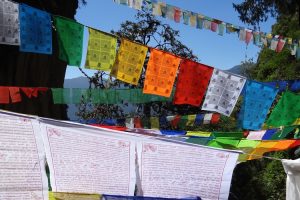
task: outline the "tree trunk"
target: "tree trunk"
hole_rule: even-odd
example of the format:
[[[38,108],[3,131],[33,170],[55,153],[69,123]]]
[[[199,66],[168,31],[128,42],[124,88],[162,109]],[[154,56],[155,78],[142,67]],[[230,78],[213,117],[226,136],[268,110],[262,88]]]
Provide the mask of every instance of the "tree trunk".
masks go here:
[[[67,63],[58,59],[58,46],[56,33],[53,29],[53,51],[52,55],[20,52],[18,46],[0,45],[1,64],[0,67],[0,86],[14,86],[33,87],[62,88],[63,86]],[[66,105],[53,105],[51,90],[43,94],[40,93],[38,97],[33,97],[30,99],[22,94],[22,101],[23,102],[5,105],[0,105],[0,109],[3,109],[26,114],[29,114],[58,119],[67,119],[66,111],[67,107]],[[19,3],[24,3],[28,5],[48,12],[52,14],[59,15],[74,19],[78,5],[78,0],[37,0],[14,0]]]

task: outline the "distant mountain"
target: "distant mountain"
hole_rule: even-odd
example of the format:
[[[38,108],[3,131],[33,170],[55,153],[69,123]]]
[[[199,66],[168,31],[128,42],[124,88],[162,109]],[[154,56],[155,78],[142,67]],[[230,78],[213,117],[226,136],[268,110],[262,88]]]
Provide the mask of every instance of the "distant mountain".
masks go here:
[[[244,70],[243,71],[242,65],[237,65],[233,67],[227,70],[225,70],[234,74],[237,74],[242,75]]]
[[[88,88],[89,86],[89,82],[87,78],[85,77],[76,77],[78,78],[69,79],[65,79],[64,84],[64,88]]]

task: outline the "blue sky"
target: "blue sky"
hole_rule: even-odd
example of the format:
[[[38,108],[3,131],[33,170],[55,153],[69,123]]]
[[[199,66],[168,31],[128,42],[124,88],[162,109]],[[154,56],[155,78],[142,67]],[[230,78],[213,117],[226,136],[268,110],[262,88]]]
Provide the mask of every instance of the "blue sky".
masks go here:
[[[195,55],[197,55],[201,63],[220,69],[228,69],[243,62],[246,56],[255,60],[260,49],[256,46],[250,43],[247,48],[244,42],[239,41],[237,34],[225,34],[221,37],[216,33],[204,29],[200,30],[183,24],[184,23],[177,23],[161,17],[157,18],[168,24],[173,28],[180,31],[180,40],[187,46],[192,49]],[[134,16],[137,12],[137,11],[126,6],[119,5],[110,0],[88,0],[87,6],[82,6],[77,10],[76,19],[79,22],[83,24],[103,31],[110,32],[110,30],[118,30],[121,23],[127,20],[134,20]],[[238,14],[233,8],[232,3],[236,3],[243,2],[240,0],[165,0],[164,2],[178,7],[198,13],[230,23],[241,26],[251,28],[239,20]],[[67,68],[66,79],[82,76],[82,75],[78,68],[70,66]],[[265,23],[261,23],[261,31],[270,33],[272,24],[274,24],[275,20],[271,18]],[[83,53],[83,63],[85,62],[85,58],[87,42],[87,36],[85,39]],[[86,69],[87,70],[83,70],[91,76],[95,71]]]

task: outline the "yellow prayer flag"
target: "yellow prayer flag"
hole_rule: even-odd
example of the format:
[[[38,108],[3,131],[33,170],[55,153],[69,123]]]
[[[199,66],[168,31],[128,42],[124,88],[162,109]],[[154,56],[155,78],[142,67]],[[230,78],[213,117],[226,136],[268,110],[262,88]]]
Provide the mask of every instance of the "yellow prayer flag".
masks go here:
[[[135,85],[137,85],[142,69],[145,59],[148,48],[147,47],[140,44],[135,43],[123,38],[122,38],[120,47],[115,64],[113,66],[111,71],[111,75],[120,80],[124,82],[129,83]]]
[[[187,126],[193,126],[196,118],[196,115],[188,115],[188,119],[186,125]]]
[[[117,41],[116,37],[100,32],[100,31],[89,28],[89,38],[87,54],[85,66],[85,68],[99,70],[106,71],[110,71],[115,61],[116,55],[116,51]]]
[[[275,150],[274,146],[277,145],[278,141],[261,141],[261,143],[257,145],[257,147],[253,150],[255,151],[251,152],[249,157],[248,160],[257,159],[258,159],[262,157],[264,153],[270,152],[274,150]]]
[[[300,125],[300,118],[299,118],[292,124],[295,125]]]
[[[197,20],[197,16],[195,14],[191,14],[190,17],[190,25],[193,27],[197,26],[196,25]]]
[[[69,193],[53,192],[49,192],[49,200],[97,200],[101,199],[101,196],[103,195],[95,194],[91,194],[73,193]]]
[[[211,136],[211,132],[207,132],[197,131],[187,131],[186,135],[188,136],[192,136],[205,137],[210,137]]]
[[[159,118],[157,117],[150,117],[151,129],[159,129]]]
[[[143,93],[149,94],[160,95],[158,96],[170,97],[175,79],[176,77],[178,67],[181,60],[181,59],[169,53],[159,50],[155,49],[151,49],[151,53],[149,61],[147,65],[147,69],[145,79],[143,91]]]

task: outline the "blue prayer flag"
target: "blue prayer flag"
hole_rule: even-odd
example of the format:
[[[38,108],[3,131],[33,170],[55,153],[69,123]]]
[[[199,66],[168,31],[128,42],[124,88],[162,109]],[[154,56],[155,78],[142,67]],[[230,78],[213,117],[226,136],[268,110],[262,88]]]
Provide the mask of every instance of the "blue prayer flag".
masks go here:
[[[245,92],[243,104],[240,112],[239,119],[240,126],[245,129],[252,130],[260,130],[264,122],[268,112],[277,94],[278,90],[278,89],[275,88],[262,83],[257,82],[253,81],[247,81],[246,87],[245,88]]]
[[[49,13],[40,10],[29,6],[25,4],[20,4],[19,12],[20,26],[20,38],[21,40],[20,51],[26,52],[30,52],[48,54],[52,54],[52,34],[51,17]]]

